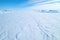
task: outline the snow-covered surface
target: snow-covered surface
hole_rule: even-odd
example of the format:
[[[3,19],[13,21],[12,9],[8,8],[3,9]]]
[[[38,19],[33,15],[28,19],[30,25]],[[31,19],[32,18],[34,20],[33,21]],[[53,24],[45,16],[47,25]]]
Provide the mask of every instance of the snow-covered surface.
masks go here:
[[[45,5],[41,6],[43,5],[39,6],[37,6],[39,5],[35,6],[21,10],[13,10],[9,11],[11,10],[8,11],[4,10],[0,11],[0,40],[60,40],[60,31],[59,33],[60,29],[60,13],[41,13],[37,10],[42,10],[43,9],[47,10],[45,7],[49,8],[47,9],[49,10],[53,8],[53,9],[57,8],[55,9],[59,10],[60,6],[56,4],[56,7],[54,3],[54,5],[52,4],[48,4],[50,5]],[[51,8],[51,6],[52,6],[52,7]]]

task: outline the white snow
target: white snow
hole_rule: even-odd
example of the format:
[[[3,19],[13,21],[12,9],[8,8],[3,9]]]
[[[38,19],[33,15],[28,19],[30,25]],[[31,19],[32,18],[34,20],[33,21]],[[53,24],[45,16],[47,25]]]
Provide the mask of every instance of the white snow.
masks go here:
[[[50,4],[44,5],[38,6],[40,5],[36,6],[38,5],[32,7],[21,10],[12,10],[8,12],[8,9],[6,12],[4,11],[1,12],[0,17],[0,40],[60,40],[60,31],[59,33],[60,29],[60,13],[42,13],[38,12],[38,10],[42,10],[43,9],[48,10],[57,8],[55,9],[59,10],[60,8],[59,4],[60,5],[59,3],[55,4]]]

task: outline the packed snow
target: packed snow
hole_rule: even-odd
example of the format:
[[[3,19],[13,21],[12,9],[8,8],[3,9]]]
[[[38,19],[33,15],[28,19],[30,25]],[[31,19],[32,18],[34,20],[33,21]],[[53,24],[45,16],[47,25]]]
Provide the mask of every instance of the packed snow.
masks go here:
[[[60,40],[60,32],[59,32],[60,31],[60,12],[57,13],[43,13],[43,12],[41,12],[39,10],[53,10],[54,9],[54,10],[57,10],[60,11],[59,8],[60,8],[60,6],[59,6],[60,4],[59,3],[56,3],[56,4],[47,4],[47,5],[41,5],[39,6],[39,5],[35,5],[36,6],[29,7],[21,10],[0,10],[0,40]],[[58,5],[57,4],[58,4]],[[56,9],[55,9],[56,8]]]

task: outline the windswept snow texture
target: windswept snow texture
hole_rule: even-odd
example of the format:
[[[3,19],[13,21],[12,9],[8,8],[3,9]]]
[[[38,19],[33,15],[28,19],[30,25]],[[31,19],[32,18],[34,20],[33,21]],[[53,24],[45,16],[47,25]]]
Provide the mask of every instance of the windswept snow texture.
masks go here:
[[[45,14],[33,11],[29,10],[24,10],[20,12],[18,12],[12,13],[14,12],[9,13],[5,14],[7,13],[0,14],[0,40],[60,40],[60,31],[59,33],[60,29],[60,13],[54,14],[49,14],[45,13]]]
[[[59,10],[60,11],[59,8],[60,8],[60,6],[59,6],[60,4],[58,4],[58,5],[57,4],[52,4],[52,5],[50,5],[50,4],[46,5],[44,4],[44,5],[39,6],[37,5],[37,6],[33,6],[34,7],[26,8],[26,9],[22,9],[22,10],[12,10],[11,11],[10,10],[8,11],[8,10],[2,10],[0,11],[0,40],[60,40],[60,12],[59,13],[42,13],[42,12],[40,12],[39,10],[45,9],[44,10],[50,10],[51,9],[51,10],[54,9],[54,10]],[[51,7],[51,6],[53,6]],[[57,8],[55,9],[55,8]],[[49,5],[50,5],[50,6]],[[54,5],[55,5],[55,6]],[[56,5],[57,5],[57,6]],[[46,8],[47,7],[47,8]]]

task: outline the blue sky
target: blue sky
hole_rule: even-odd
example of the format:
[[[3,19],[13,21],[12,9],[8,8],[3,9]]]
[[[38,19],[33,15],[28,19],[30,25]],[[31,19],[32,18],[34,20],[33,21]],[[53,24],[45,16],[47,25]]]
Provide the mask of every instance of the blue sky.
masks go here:
[[[17,7],[19,3],[20,4],[25,3],[29,1],[27,0],[0,0],[0,8],[9,7]]]
[[[42,2],[42,1],[47,1],[47,0],[0,0],[0,8],[18,8],[18,7],[22,7],[22,5],[24,5],[24,4],[29,4],[27,2],[41,1]],[[30,6],[30,5],[27,5]],[[21,5],[21,4],[23,4]]]

